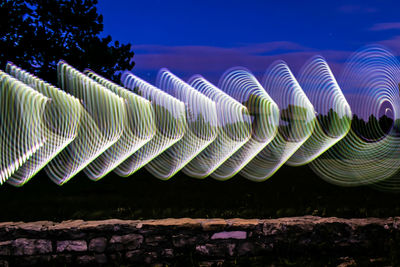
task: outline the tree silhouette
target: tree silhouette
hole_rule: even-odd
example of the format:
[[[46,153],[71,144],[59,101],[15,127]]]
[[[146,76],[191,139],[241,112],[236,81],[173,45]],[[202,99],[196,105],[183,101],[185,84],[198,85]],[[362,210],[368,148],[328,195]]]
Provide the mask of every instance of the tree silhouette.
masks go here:
[[[368,142],[374,142],[386,136],[390,132],[397,135],[399,131],[396,126],[397,124],[394,123],[393,119],[384,115],[377,119],[374,115],[370,115],[367,122],[366,122],[360,117],[354,114],[351,127],[358,135]]]
[[[121,44],[116,40],[113,44],[111,36],[100,39],[99,35],[103,29],[103,17],[97,13],[96,5],[98,0],[77,0],[73,1],[59,0],[0,0],[0,68],[4,66],[7,61],[11,61],[25,69],[46,80],[55,83],[56,79],[56,65],[59,60],[63,59],[78,69],[90,68],[98,73],[118,82],[121,74],[116,71],[127,69],[132,69],[134,65],[132,58],[134,54],[131,50],[131,44]]]
[[[308,129],[312,126],[314,122],[308,121],[307,114],[308,113],[306,108],[298,105],[289,104],[286,109],[282,109],[280,113],[280,118],[281,122],[278,128],[279,133],[288,141],[298,141],[306,137],[309,133]]]

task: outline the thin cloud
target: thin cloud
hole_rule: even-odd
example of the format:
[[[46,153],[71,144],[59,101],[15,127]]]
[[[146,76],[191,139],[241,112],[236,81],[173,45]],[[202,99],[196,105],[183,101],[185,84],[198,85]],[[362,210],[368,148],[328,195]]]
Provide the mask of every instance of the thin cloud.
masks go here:
[[[343,5],[338,8],[339,11],[343,13],[351,14],[358,13],[366,14],[371,13],[376,13],[378,10],[376,8],[372,7],[368,7],[360,5]]]
[[[389,23],[379,23],[374,25],[369,29],[372,31],[382,31],[387,30],[400,29],[400,22],[391,22]]]
[[[398,55],[400,54],[400,35],[398,35],[393,37],[390,39],[381,41],[378,43],[390,49],[394,53]]]
[[[272,42],[274,43],[258,44],[231,48],[207,46],[173,46],[147,45],[134,46],[136,67],[135,65],[134,71],[138,73],[154,73],[161,68],[165,67],[178,74],[184,79],[186,79],[195,74],[200,74],[214,83],[218,82],[219,78],[227,69],[237,66],[242,66],[251,70],[257,77],[261,77],[269,65],[276,60],[285,60],[295,74],[300,69],[309,58],[319,54],[325,57],[335,73],[339,72],[343,63],[352,52],[343,51],[329,50],[319,51],[296,44],[288,42]]]
[[[239,49],[241,53],[253,54],[257,54],[272,53],[276,51],[288,51],[308,51],[313,49],[298,44],[293,42],[281,41],[276,42],[260,43],[257,44],[244,45],[232,48],[209,46],[174,46],[152,45],[138,45],[132,46],[136,53],[163,53],[186,54],[191,52],[206,51],[211,51],[221,53],[228,53],[237,52]]]
[[[260,54],[271,53],[281,51],[308,51],[312,50],[312,49],[293,42],[283,41],[275,41],[277,42],[273,42],[254,44],[240,47],[240,49],[244,52],[251,54]]]

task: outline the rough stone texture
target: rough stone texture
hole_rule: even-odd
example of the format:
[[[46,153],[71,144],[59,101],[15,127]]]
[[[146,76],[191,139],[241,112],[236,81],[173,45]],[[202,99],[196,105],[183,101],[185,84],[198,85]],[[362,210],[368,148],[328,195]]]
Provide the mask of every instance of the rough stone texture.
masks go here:
[[[57,252],[79,252],[86,251],[87,249],[87,245],[86,241],[82,240],[66,240],[64,241],[57,241]]]
[[[118,251],[123,250],[130,250],[138,248],[143,241],[143,237],[142,235],[134,234],[126,234],[128,235],[116,236],[112,236],[109,243],[110,243],[110,249]]]
[[[107,244],[107,239],[104,237],[97,237],[99,238],[94,238],[90,240],[89,245],[89,251],[93,251],[99,253],[101,253],[105,251]]]
[[[118,220],[92,221],[75,220],[58,223],[46,221],[25,223],[21,222],[0,223],[0,266],[49,266],[82,266],[86,265],[97,266],[120,266],[138,266],[149,264],[154,266],[173,265],[177,262],[181,262],[181,266],[220,266],[226,264],[241,264],[246,267],[254,261],[259,261],[258,266],[274,264],[278,266],[288,263],[306,266],[311,263],[315,266],[323,265],[334,266],[400,266],[400,217],[381,219],[374,218],[356,219],[324,218],[308,216],[263,220],[253,219],[249,220],[239,219],[173,219],[133,221]],[[320,259],[315,265],[316,256]]]
[[[52,248],[51,241],[47,240],[37,239],[33,239],[19,238],[11,242],[12,252],[12,254],[17,256],[28,255],[43,254],[50,253],[52,252]]]
[[[11,247],[12,241],[2,241],[4,242],[0,242],[0,255],[3,256],[11,255]]]
[[[214,233],[211,238],[212,239],[246,239],[246,232],[244,231],[228,231],[230,232],[225,231],[224,232]]]

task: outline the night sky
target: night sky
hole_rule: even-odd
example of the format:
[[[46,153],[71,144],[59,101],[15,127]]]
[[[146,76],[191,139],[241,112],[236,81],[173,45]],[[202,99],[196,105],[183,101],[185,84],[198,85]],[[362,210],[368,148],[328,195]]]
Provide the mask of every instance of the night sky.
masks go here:
[[[365,45],[374,43],[384,45],[398,55],[400,54],[400,1],[262,1],[250,0],[214,1],[210,0],[196,1],[184,0],[180,1],[170,0],[166,1],[144,0],[125,1],[99,0],[98,10],[104,17],[104,35],[110,35],[116,40],[133,45],[136,65],[132,72],[149,81],[154,81],[157,71],[165,66],[186,80],[193,74],[200,74],[216,84],[221,74],[230,67],[243,66],[248,68],[259,77],[274,60],[283,59],[289,64],[295,74],[311,56],[319,54],[325,57],[336,75],[340,73],[343,63],[355,51]]]

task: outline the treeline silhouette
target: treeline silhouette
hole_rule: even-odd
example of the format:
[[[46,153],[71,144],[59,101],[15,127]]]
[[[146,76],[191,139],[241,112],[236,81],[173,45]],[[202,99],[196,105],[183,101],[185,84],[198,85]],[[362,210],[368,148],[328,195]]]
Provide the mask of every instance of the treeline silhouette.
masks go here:
[[[394,121],[393,119],[385,115],[381,116],[378,120],[374,115],[369,115],[368,121],[364,121],[363,119],[358,117],[357,115],[353,115],[352,125],[352,129],[367,141],[373,141],[378,140],[382,138],[391,132],[391,134],[397,134],[400,132],[399,125],[399,120]]]
[[[88,68],[95,70],[99,74],[119,83],[121,71],[126,69],[131,70],[135,64],[132,59],[134,55],[130,43],[122,44],[118,41],[113,42],[111,36],[101,37],[103,29],[103,16],[97,12],[97,0],[77,0],[73,1],[65,0],[1,0],[0,5],[0,69],[4,68],[7,61],[11,61],[20,67],[53,84],[57,84],[57,76],[56,72],[57,62],[62,59],[77,68],[82,70]]]
[[[374,142],[386,136],[390,133],[392,135],[400,135],[400,120],[395,121],[391,118],[385,115],[377,118],[372,114],[369,117],[367,121],[355,114],[351,119],[346,115],[341,116],[331,108],[326,114],[318,114],[316,117],[318,122],[325,134],[334,137],[343,134],[350,125],[351,129],[361,138],[368,142]],[[279,127],[279,132],[284,136],[291,136],[296,135],[299,137],[306,132],[307,127],[311,126],[306,124],[309,123],[309,118],[307,121],[307,113],[305,108],[294,105],[289,105],[288,107],[280,112],[281,125]],[[296,138],[288,138],[292,140]]]
[[[393,135],[400,133],[399,125],[400,121],[396,119],[396,122],[391,118],[385,115],[380,116],[382,117],[376,118],[372,113],[369,117],[367,121],[360,117],[354,114],[351,120],[351,129],[360,137],[364,139],[364,141],[370,142],[374,142],[386,136],[390,133]],[[327,124],[328,125],[332,125],[333,120],[343,120],[347,118],[344,115],[341,119],[336,112],[331,109],[326,115],[318,114],[317,119],[322,124],[323,128],[328,128]]]

